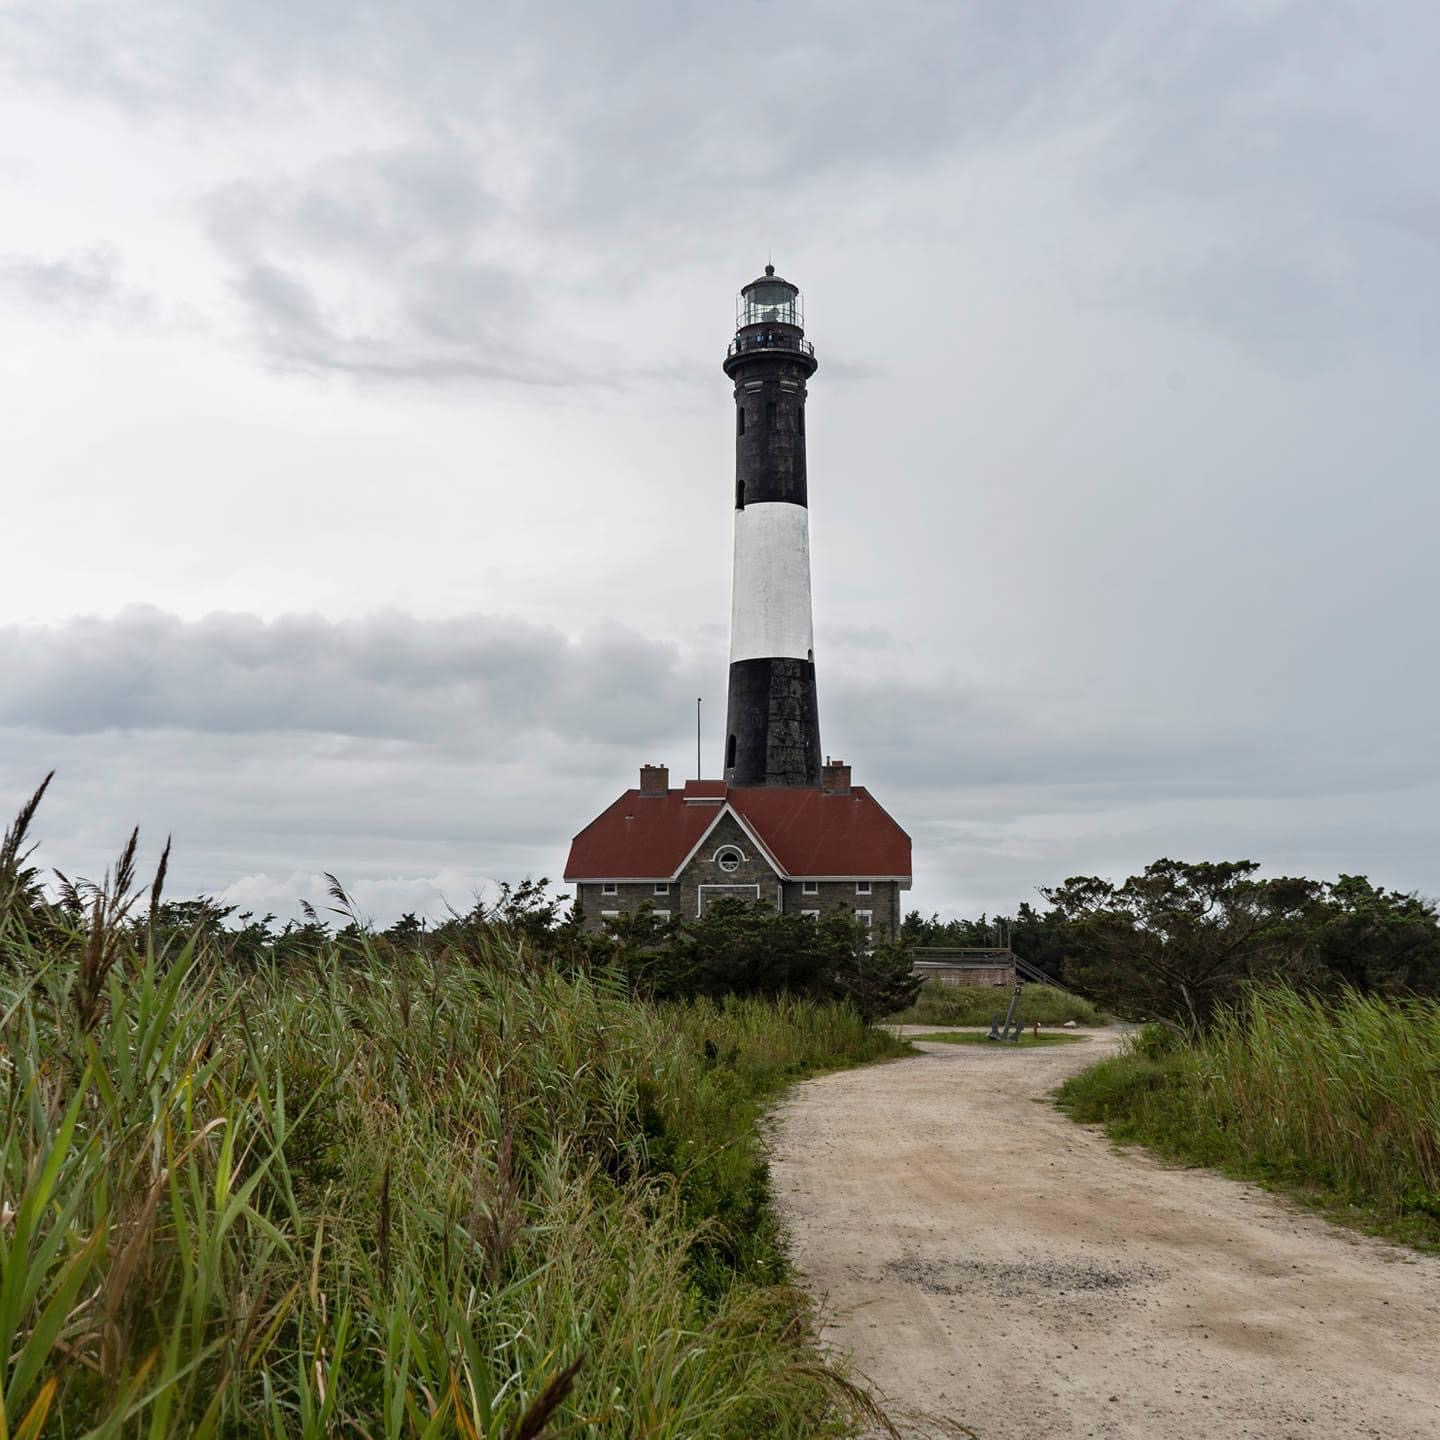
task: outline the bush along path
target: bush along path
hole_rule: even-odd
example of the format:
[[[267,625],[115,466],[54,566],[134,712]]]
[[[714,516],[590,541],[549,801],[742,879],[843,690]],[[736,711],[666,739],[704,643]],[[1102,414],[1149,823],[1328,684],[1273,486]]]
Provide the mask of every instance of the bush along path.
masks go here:
[[[0,1340],[5,1360],[0,1435],[371,1437],[780,1437],[843,1433],[854,1418],[873,1420],[863,1395],[811,1348],[806,1301],[788,1282],[755,1125],[766,1102],[795,1077],[900,1051],[900,1042],[864,1026],[850,1007],[782,999],[655,1005],[634,1002],[618,977],[536,967],[525,946],[500,932],[468,955],[376,956],[362,935],[292,965],[242,969],[202,945],[133,949],[133,846],[107,885],[84,890],[38,934],[32,893],[19,920],[16,848],[0,856]]]
[[[1158,1024],[1146,1028],[1126,1050],[1067,1080],[1058,1093],[1059,1103],[1076,1121],[1102,1123],[1113,1139],[1143,1143],[1169,1158],[1207,1165],[1278,1188],[1351,1225],[1440,1250],[1440,1004],[1432,1000],[1393,1000],[1348,992],[1337,997],[1308,995],[1282,987],[1256,990],[1237,1007],[1220,1009],[1210,1029],[1193,1040]]]

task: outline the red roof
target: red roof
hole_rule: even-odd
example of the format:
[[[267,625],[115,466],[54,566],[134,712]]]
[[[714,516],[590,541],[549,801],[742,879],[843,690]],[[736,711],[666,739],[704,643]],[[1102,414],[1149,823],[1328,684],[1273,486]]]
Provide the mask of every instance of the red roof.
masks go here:
[[[841,877],[899,878],[908,882],[911,875],[911,838],[862,786],[838,795],[817,788],[767,787],[726,788],[723,782],[689,782],[685,788],[647,797],[631,788],[574,838],[564,874],[565,881],[674,878],[706,833],[725,814],[733,812],[760,842],[783,875],[792,878]],[[725,798],[723,804],[694,803],[698,794]]]

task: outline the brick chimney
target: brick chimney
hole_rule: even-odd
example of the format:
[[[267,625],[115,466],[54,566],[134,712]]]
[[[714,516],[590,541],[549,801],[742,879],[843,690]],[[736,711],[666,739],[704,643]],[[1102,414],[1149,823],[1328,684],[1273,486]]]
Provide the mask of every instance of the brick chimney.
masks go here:
[[[842,761],[827,758],[826,762],[822,769],[822,789],[825,794],[848,795],[851,791],[851,767]]]
[[[640,767],[640,794],[644,797],[665,797],[668,793],[668,766],[646,764]]]

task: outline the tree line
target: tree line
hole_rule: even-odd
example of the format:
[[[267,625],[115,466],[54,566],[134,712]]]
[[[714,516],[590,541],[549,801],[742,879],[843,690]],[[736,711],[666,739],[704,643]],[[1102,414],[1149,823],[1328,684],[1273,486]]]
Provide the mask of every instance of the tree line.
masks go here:
[[[1262,877],[1253,860],[1190,863],[1162,858],[1120,883],[1094,876],[1075,877],[1039,891],[1048,908],[1021,904],[1014,915],[945,921],[911,912],[902,923],[901,942],[910,946],[991,946],[1004,936],[1016,954],[1123,1019],[1168,1020],[1194,1030],[1208,1028],[1218,1009],[1251,985],[1283,982],[1310,991],[1352,990],[1363,994],[1440,996],[1440,922],[1434,901],[1375,885],[1365,876],[1342,875],[1332,883],[1297,877]]]

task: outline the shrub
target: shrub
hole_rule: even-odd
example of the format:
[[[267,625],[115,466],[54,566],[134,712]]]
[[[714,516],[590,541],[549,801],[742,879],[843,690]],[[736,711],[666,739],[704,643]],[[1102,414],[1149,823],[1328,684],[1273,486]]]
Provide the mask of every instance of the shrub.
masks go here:
[[[989,1025],[997,1011],[1003,1021],[1012,992],[1006,987],[956,986],[931,979],[923,984],[913,1004],[890,1017],[894,1022],[930,1025]],[[1037,984],[1023,986],[1017,1014],[1023,1024],[1059,1025],[1073,1019],[1080,1025],[1102,1025],[1105,1019],[1089,1001],[1051,986]]]

